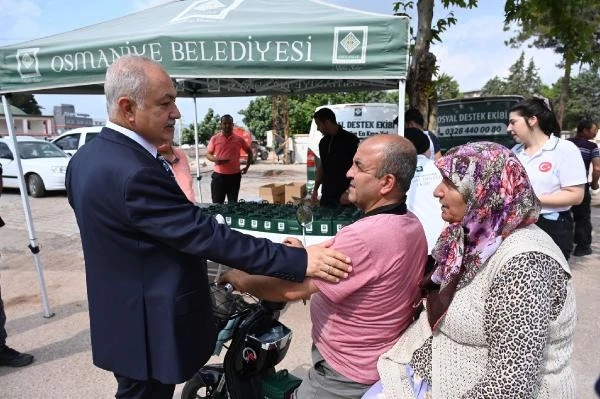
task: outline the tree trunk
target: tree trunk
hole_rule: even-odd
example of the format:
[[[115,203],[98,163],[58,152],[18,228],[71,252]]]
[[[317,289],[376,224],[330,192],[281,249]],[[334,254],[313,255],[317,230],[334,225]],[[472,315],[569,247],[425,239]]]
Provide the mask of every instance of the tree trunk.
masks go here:
[[[434,0],[419,0],[417,4],[418,16],[418,30],[416,38],[415,46],[409,70],[407,82],[407,94],[409,101],[409,106],[416,108],[424,115],[425,122],[427,125],[429,112],[428,103],[428,99],[433,73],[435,69],[436,59],[434,55],[430,52],[430,44],[432,39],[431,26],[433,15]]]
[[[560,128],[562,129],[565,112],[566,106],[568,100],[570,77],[571,69],[573,63],[569,56],[565,58],[564,74],[561,87],[561,91],[558,110],[558,117],[557,117]],[[556,133],[560,135],[560,131]]]
[[[437,119],[437,102],[438,100],[436,91],[434,92],[428,103],[429,107],[429,112],[425,122],[427,125],[427,130],[436,133],[438,128]]]
[[[291,163],[291,158],[289,155],[290,148],[289,147],[289,137],[290,133],[289,128],[289,112],[288,97],[285,95],[276,95],[272,97],[272,114],[273,132],[284,138],[283,164],[287,164]]]

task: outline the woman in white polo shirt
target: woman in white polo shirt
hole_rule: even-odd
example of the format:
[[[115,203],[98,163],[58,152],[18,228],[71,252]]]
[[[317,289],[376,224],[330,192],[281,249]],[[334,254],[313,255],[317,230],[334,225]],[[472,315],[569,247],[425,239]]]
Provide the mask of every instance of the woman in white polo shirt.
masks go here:
[[[553,134],[559,134],[560,128],[549,102],[546,98],[531,98],[518,103],[510,109],[508,131],[517,143],[512,149],[526,169],[536,195],[541,202],[542,208],[540,216],[536,224],[548,234],[560,248],[568,261],[573,247],[573,221],[570,211],[571,206],[581,203],[584,193],[584,186],[587,181],[583,161],[578,149],[572,142],[561,139]]]

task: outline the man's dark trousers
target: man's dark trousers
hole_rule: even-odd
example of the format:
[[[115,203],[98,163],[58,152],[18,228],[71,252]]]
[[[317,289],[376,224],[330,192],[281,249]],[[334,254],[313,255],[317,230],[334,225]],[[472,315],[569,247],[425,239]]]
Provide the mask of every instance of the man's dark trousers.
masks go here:
[[[0,288],[0,348],[3,348],[6,343],[7,333],[5,327],[6,320],[6,316],[4,311],[4,307],[1,295],[1,286]]]
[[[574,243],[579,247],[583,249],[591,248],[591,235],[592,231],[591,218],[591,196],[589,188],[589,183],[585,185],[584,197],[581,204],[572,206],[572,211],[574,222]]]
[[[156,380],[141,381],[122,376],[115,373],[118,384],[117,392],[114,398],[121,399],[172,399],[175,387],[175,384],[163,384]]]
[[[241,173],[231,174],[224,174],[213,172],[212,174],[211,189],[212,203],[224,203],[226,196],[228,203],[233,203],[237,202],[241,181]]]

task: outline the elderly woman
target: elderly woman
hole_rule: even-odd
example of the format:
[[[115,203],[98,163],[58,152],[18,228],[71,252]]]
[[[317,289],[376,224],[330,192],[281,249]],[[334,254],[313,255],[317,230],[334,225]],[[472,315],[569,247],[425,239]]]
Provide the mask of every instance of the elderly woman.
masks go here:
[[[403,335],[392,349],[380,357],[378,366],[384,392],[370,397],[396,398],[575,398],[575,384],[570,364],[576,315],[575,300],[568,263],[560,250],[548,235],[535,225],[540,207],[524,168],[511,151],[495,143],[482,142],[469,144],[452,149],[436,163],[444,178],[433,194],[440,200],[443,219],[448,222],[432,252],[437,266],[421,283],[426,309]]]

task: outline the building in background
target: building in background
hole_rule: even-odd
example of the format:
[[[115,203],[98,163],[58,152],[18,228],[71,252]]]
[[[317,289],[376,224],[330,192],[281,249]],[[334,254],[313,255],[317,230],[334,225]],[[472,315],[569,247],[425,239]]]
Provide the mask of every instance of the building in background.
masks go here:
[[[55,122],[54,116],[34,115],[30,115],[18,108],[11,105],[10,107],[13,118],[13,125],[15,130],[15,134],[19,136],[31,136],[42,139],[47,139],[56,135]],[[8,131],[3,107],[0,107],[0,136],[8,136]]]
[[[80,127],[89,127],[94,125],[94,119],[88,114],[76,113],[74,104],[62,104],[59,106],[54,106],[54,117],[56,125],[56,133],[61,134],[68,130]]]

